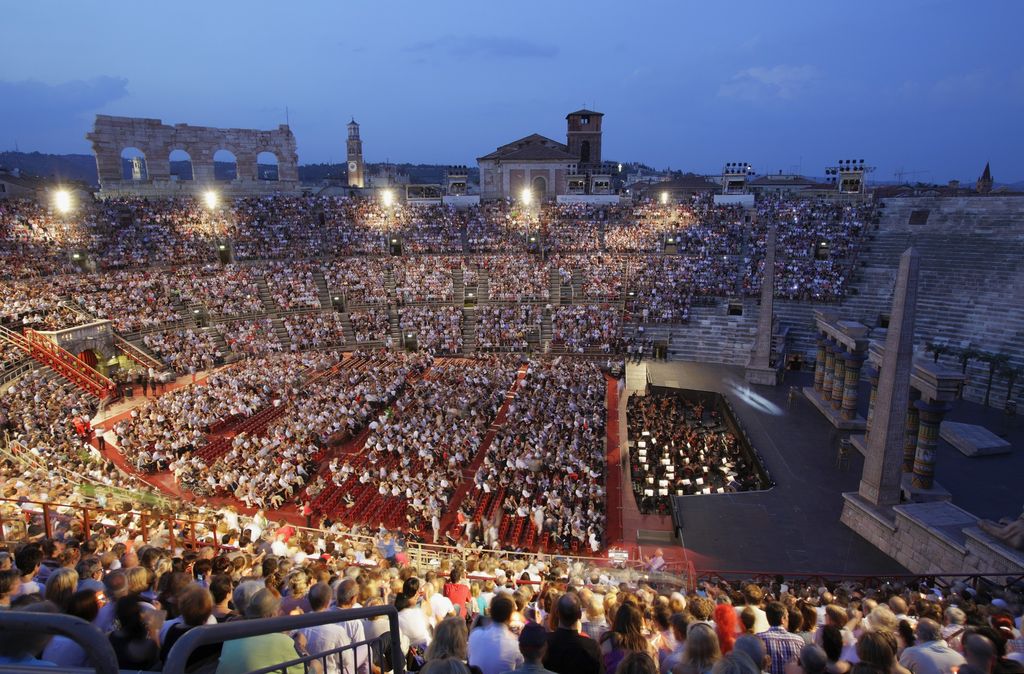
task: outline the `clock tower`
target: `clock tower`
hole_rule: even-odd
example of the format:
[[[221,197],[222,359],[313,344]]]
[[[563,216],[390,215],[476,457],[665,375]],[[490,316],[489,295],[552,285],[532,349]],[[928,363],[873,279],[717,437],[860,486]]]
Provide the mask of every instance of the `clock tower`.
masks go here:
[[[359,125],[353,119],[347,126],[348,131],[347,146],[347,163],[348,187],[364,188],[364,167],[362,151],[362,145],[359,133]]]

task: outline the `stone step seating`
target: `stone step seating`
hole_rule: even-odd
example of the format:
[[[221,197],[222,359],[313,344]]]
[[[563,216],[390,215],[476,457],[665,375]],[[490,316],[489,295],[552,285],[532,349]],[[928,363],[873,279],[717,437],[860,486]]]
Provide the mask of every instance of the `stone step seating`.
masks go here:
[[[264,306],[265,313],[273,313],[279,310],[280,308],[272,297],[266,279],[261,275],[256,278],[259,297]]]
[[[960,233],[968,231],[1018,237],[1024,234],[1024,219],[1020,216],[1024,209],[1024,197],[990,195],[974,197],[909,197],[884,199],[884,208],[880,209],[883,225],[891,229],[902,229],[913,231]],[[926,225],[909,225],[909,214],[915,210],[928,210],[929,214]]]
[[[476,296],[479,303],[490,302],[490,278],[488,270],[480,270],[478,277],[478,282],[476,290]]]
[[[462,310],[463,316],[462,330],[463,342],[463,353],[472,353],[476,352],[477,348],[476,329],[477,315],[475,308],[465,308]]]
[[[554,306],[560,306],[562,303],[562,288],[561,277],[557,269],[552,265],[549,270],[549,296]]]
[[[460,306],[463,304],[465,297],[465,292],[463,272],[462,267],[456,267],[451,270],[453,289],[453,302],[456,306]]]
[[[314,279],[318,289],[318,295],[321,306],[324,310],[331,310],[333,307],[332,297],[325,277],[320,268],[318,268],[313,273]]]
[[[757,315],[756,302],[748,300],[744,302],[744,316],[726,316],[724,307],[693,307],[688,324],[672,326],[669,356],[674,360],[721,363],[736,365],[746,365],[753,347],[757,328]]]

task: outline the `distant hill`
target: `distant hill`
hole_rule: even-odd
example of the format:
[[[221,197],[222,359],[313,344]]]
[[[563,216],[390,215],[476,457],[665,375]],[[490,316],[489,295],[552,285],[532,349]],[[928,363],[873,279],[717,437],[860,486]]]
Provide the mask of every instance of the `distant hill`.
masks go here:
[[[0,167],[11,169],[18,169],[26,175],[45,177],[55,177],[64,179],[81,181],[94,186],[98,186],[97,171],[95,159],[92,155],[77,154],[65,155],[44,154],[37,152],[0,152]]]
[[[61,178],[81,181],[98,188],[98,182],[95,158],[91,155],[72,154],[68,155],[45,154],[36,152],[0,152],[0,167],[19,170],[26,175]],[[303,182],[320,182],[328,179],[343,180],[347,177],[346,164],[312,164],[298,166],[299,179]],[[411,183],[441,183],[447,166],[427,164],[394,164],[400,172],[409,174]],[[235,177],[235,168],[233,164],[216,162],[214,167],[215,179],[220,180],[229,180]],[[171,174],[187,180],[189,174],[189,162],[175,161],[171,163]],[[257,169],[262,176],[275,175],[277,168],[272,165],[260,165]],[[122,159],[123,175],[131,175],[130,159]],[[470,182],[478,182],[478,170],[474,167],[469,167]],[[367,169],[371,172],[384,164],[368,164]]]

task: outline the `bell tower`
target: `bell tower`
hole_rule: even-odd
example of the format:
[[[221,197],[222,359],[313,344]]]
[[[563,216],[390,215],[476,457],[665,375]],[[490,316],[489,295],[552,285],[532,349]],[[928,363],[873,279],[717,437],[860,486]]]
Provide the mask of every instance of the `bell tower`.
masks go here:
[[[603,113],[582,109],[566,115],[567,125],[567,144],[568,152],[578,158],[578,171],[583,172],[599,168],[601,164],[601,143],[602,135],[601,126]]]
[[[347,141],[347,163],[348,187],[364,188],[364,167],[362,149],[362,145],[359,133],[359,126],[354,119],[347,125],[348,134]]]

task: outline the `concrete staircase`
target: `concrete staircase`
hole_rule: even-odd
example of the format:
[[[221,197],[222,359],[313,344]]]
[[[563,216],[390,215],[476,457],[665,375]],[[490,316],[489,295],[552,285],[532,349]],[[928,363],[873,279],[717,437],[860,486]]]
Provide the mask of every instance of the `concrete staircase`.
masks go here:
[[[669,358],[676,360],[721,363],[735,365],[746,365],[753,347],[757,328],[757,311],[755,302],[744,302],[744,316],[725,316],[725,307],[696,307],[691,310],[691,316],[688,324],[671,326],[671,340],[669,346]],[[651,337],[651,329],[647,329],[646,336]]]
[[[260,299],[263,304],[265,312],[269,313],[273,313],[279,310],[279,308],[271,295],[266,279],[262,275],[258,275],[256,278],[258,292]]]
[[[465,300],[465,290],[463,269],[460,267],[456,267],[451,270],[451,274],[453,287],[453,303],[457,306],[462,306]]]
[[[562,286],[561,277],[557,269],[553,264],[549,268],[549,296],[552,304],[559,307],[562,303],[561,301],[562,295]]]
[[[318,296],[322,310],[332,310],[333,306],[332,297],[325,276],[318,267],[313,273],[314,280],[318,289]]]
[[[462,330],[463,344],[463,353],[469,354],[476,352],[477,348],[476,330],[477,316],[476,308],[465,308],[462,310],[463,316]]]

